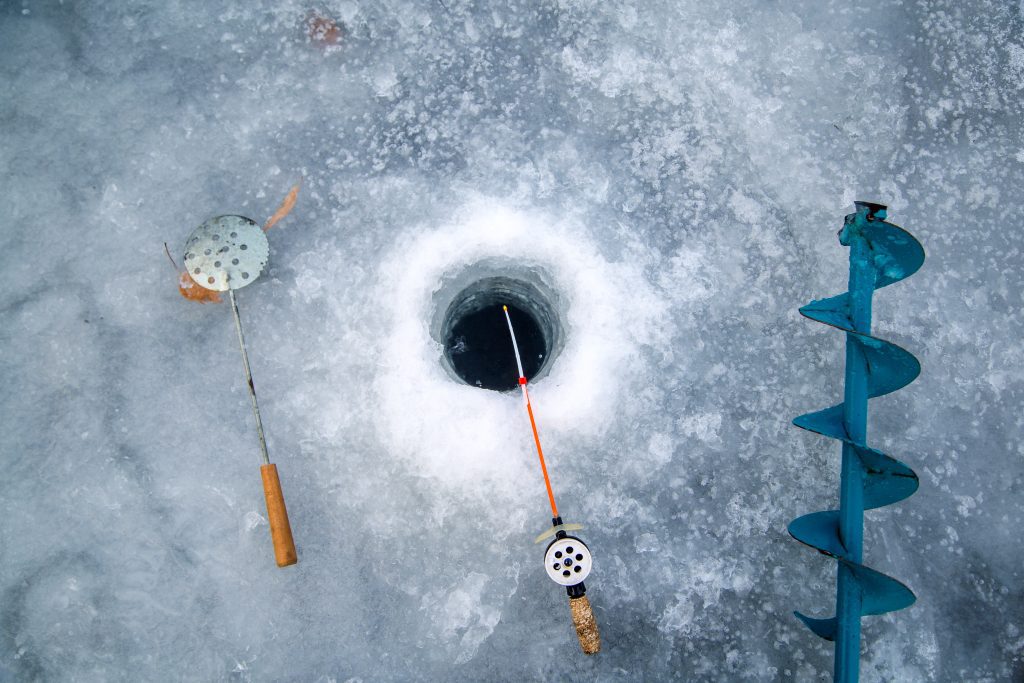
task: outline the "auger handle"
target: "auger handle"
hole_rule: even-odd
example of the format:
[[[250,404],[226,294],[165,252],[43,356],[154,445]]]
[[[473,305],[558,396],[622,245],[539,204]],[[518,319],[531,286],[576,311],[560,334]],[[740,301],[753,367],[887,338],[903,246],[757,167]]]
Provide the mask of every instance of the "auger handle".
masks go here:
[[[585,596],[570,598],[569,602],[573,621],[582,650],[585,654],[590,655],[598,653],[601,646],[599,630],[595,617],[588,598]]]
[[[276,562],[279,567],[289,566],[297,563],[297,555],[277,470],[275,464],[266,464],[261,466],[261,472],[268,514],[268,518]]]

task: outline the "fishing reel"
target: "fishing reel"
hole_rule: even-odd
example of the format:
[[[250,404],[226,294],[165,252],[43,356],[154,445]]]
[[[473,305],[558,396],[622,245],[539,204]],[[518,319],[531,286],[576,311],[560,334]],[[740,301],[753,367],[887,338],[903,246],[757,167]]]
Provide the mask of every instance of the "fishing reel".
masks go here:
[[[600,651],[600,638],[598,626],[586,593],[584,581],[591,573],[593,566],[593,559],[588,546],[578,537],[569,535],[569,531],[579,530],[583,528],[581,524],[563,524],[560,517],[553,517],[553,527],[538,536],[535,542],[539,543],[549,538],[554,537],[546,548],[544,558],[544,568],[550,579],[566,589],[573,621],[583,653],[590,655]]]
[[[567,588],[570,597],[577,597],[585,593],[583,583],[592,571],[592,556],[590,550],[582,540],[577,537],[570,536],[561,530],[560,534],[547,547],[544,558],[544,565],[546,573],[556,583]]]

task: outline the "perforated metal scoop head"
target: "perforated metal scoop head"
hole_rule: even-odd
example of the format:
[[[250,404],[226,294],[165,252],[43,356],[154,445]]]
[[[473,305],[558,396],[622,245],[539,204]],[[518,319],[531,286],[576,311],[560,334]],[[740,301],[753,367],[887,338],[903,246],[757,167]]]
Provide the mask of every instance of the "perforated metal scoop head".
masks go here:
[[[194,230],[186,240],[184,255],[185,266],[194,281],[206,289],[217,291],[235,290],[250,284],[259,277],[268,261],[269,245],[265,233],[258,224],[246,217],[235,215],[223,215],[209,219]]]

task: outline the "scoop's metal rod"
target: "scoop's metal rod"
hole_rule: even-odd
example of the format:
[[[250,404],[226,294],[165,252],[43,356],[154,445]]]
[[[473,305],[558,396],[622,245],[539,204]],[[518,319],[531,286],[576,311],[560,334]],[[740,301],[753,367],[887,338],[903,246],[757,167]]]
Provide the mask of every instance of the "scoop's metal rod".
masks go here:
[[[249,393],[251,400],[262,457],[264,466],[270,464],[269,456],[256,395],[253,382],[238,309],[233,289],[229,286],[228,293],[237,333]]]

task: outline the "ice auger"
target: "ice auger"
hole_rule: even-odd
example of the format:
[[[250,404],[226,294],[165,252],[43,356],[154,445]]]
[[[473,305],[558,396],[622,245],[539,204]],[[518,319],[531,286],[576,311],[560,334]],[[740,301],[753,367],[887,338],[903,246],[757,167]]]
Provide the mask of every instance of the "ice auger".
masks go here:
[[[816,512],[799,517],[788,526],[791,536],[838,561],[836,617],[821,619],[795,613],[816,635],[835,642],[834,680],[846,683],[854,683],[859,677],[860,617],[904,609],[916,601],[913,592],[901,582],[863,565],[863,511],[892,504],[912,495],[918,487],[918,477],[908,466],[866,444],[867,400],[896,391],[911,383],[920,373],[920,364],[913,355],[899,346],[870,335],[872,297],[875,290],[909,277],[921,267],[925,256],[921,244],[906,231],[886,221],[886,206],[856,201],[856,212],[846,216],[838,237],[841,244],[850,248],[849,292],[810,303],[799,310],[804,316],[847,332],[844,400],[839,405],[795,418],[794,425],[842,442],[842,454],[839,510]]]

